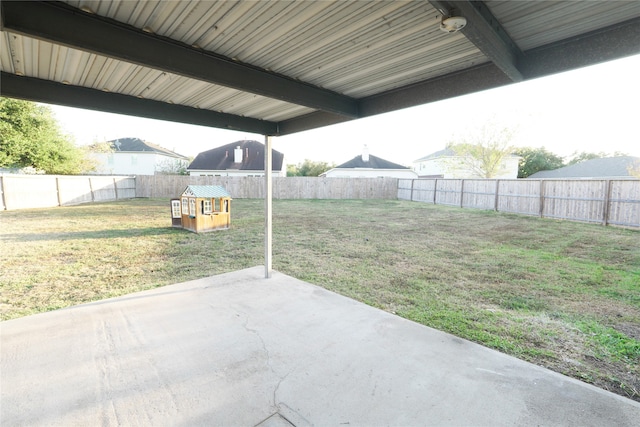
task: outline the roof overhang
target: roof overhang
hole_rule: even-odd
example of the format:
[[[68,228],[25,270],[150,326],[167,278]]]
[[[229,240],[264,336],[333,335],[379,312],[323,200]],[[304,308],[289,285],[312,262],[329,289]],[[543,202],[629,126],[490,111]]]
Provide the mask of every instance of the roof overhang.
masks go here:
[[[284,135],[454,97],[640,53],[640,2],[576,1],[525,2],[417,1],[328,1],[318,2],[249,1],[230,2],[122,2],[100,1],[39,2],[1,2],[0,68],[1,95],[61,105],[271,135]],[[451,35],[439,30],[441,20],[451,16],[465,17],[467,25]]]

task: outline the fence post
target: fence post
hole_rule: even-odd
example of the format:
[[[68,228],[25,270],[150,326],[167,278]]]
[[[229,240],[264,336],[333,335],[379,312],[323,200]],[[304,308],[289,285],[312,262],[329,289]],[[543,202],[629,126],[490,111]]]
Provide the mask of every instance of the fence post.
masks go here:
[[[607,227],[610,213],[610,198],[611,194],[612,180],[606,180],[605,185],[603,203],[603,220],[602,225]]]
[[[412,179],[411,182],[411,186],[410,201],[413,201],[414,191],[414,185],[415,179]]]
[[[118,191],[117,187],[116,178],[113,178],[114,191],[115,195],[115,200],[119,200],[118,195]]]
[[[4,186],[4,179],[3,175],[0,174],[0,192],[2,195],[2,210],[7,210],[6,203],[5,191]]]
[[[61,198],[59,181],[59,177],[56,177],[55,179],[56,185],[56,189],[58,204],[58,206],[62,206],[62,202]]]
[[[93,187],[92,178],[90,177],[88,177],[89,184],[91,196],[91,202],[95,202],[95,196]]]
[[[463,208],[463,204],[464,190],[464,184],[465,180],[463,178],[461,181],[460,204],[460,208]]]
[[[545,200],[544,195],[545,186],[545,182],[542,178],[540,181],[540,187],[539,194],[540,192],[539,211],[539,215],[542,219],[544,212],[544,204]]]
[[[437,190],[438,179],[436,178],[434,182],[433,198],[433,202],[434,206],[436,204],[436,200]]]
[[[498,211],[499,201],[499,191],[500,185],[499,187],[500,181],[498,178],[496,181],[495,192],[494,211]]]

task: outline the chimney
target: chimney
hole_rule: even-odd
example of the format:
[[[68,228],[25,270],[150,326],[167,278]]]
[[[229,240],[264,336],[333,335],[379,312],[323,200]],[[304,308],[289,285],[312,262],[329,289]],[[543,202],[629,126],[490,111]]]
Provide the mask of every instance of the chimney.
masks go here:
[[[365,144],[363,148],[362,155],[362,161],[365,162],[369,162],[369,151],[367,145]]]

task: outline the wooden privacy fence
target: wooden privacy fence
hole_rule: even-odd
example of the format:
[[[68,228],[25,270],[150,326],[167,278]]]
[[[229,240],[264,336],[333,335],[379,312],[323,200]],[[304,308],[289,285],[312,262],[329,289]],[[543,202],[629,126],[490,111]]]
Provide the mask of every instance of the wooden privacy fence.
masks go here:
[[[8,210],[81,204],[81,203],[135,198],[135,178],[124,176],[68,176],[7,174],[0,176],[1,210]]]
[[[263,177],[218,177],[163,175],[142,175],[135,177],[101,176],[60,176],[18,175],[0,175],[0,191],[2,195],[2,209],[7,210],[57,206],[140,197],[153,198],[170,198],[179,196],[188,185],[223,185],[234,198],[264,198],[265,188]],[[279,177],[273,179],[273,198],[278,199],[396,199],[398,184],[396,178],[351,178]]]
[[[536,216],[640,228],[640,180],[527,180],[442,179],[349,178],[279,177],[273,179],[273,198],[278,199],[401,199],[462,207],[485,209]],[[264,177],[205,177],[166,175],[143,175],[135,177],[117,176],[49,176],[0,174],[1,210],[58,206],[141,197],[170,198],[179,196],[188,185],[222,185],[236,198],[264,198]]]
[[[396,178],[331,178],[309,177],[272,177],[274,199],[397,199],[398,182]],[[224,186],[233,198],[264,198],[265,190],[265,177],[228,177],[194,176],[145,175],[136,177],[136,197],[167,198],[176,197],[182,193],[187,185],[219,185]]]
[[[448,179],[398,179],[398,199],[424,202],[470,208],[491,209],[496,211],[538,216],[543,217],[631,227],[640,227],[640,180],[528,180]]]

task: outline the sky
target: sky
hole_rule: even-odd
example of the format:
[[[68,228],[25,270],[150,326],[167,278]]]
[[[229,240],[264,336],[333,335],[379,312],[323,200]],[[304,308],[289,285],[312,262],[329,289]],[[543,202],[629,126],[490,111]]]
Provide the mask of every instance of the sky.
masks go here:
[[[576,152],[617,152],[640,157],[640,55],[614,61],[534,80],[367,118],[286,136],[273,138],[273,149],[284,152],[286,164],[299,164],[305,160],[341,164],[361,154],[365,144],[372,155],[407,166],[417,159],[442,149],[449,143],[462,139],[472,141],[478,130],[487,124],[514,132],[512,144],[518,147],[542,147],[565,158]],[[195,157],[198,153],[243,139],[265,140],[262,135],[50,105],[63,132],[70,135],[78,145],[127,137],[137,137],[184,155]]]

